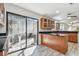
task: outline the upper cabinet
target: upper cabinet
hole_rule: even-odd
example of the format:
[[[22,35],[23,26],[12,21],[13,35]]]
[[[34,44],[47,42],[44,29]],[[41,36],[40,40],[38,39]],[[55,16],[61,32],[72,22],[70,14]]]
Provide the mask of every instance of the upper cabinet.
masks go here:
[[[41,18],[40,19],[40,28],[46,30],[50,30],[55,28],[55,21],[51,20],[53,19],[48,19],[44,17],[43,17]]]

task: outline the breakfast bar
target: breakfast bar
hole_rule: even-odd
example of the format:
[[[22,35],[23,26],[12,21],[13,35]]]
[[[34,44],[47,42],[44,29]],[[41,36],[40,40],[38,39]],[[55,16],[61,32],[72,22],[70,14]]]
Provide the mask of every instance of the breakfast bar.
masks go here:
[[[78,41],[78,37],[77,39],[78,32],[76,31],[41,31],[39,32],[41,39],[41,45],[43,45],[51,48],[59,51],[60,52],[65,54],[67,52],[68,48],[68,42],[77,43]]]

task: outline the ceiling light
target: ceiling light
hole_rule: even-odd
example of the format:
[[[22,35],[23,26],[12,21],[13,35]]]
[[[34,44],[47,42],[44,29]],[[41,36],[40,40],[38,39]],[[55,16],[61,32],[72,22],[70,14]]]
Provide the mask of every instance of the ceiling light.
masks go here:
[[[56,13],[59,13],[59,10],[57,10]]]
[[[66,19],[66,16],[62,15],[56,15],[58,16],[54,16],[53,19],[58,20],[62,20]]]
[[[71,19],[71,17],[67,17],[67,19]]]

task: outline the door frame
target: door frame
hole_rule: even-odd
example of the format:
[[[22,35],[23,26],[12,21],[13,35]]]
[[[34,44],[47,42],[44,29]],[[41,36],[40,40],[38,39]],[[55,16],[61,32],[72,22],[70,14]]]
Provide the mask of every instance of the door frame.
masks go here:
[[[27,19],[29,18],[37,21],[37,45],[39,45],[39,23],[38,19],[30,17],[27,16],[26,20]],[[27,24],[27,23],[26,22],[26,24]]]
[[[37,45],[39,45],[39,36],[38,38],[39,32],[39,23],[38,19],[31,17],[18,14],[11,12],[6,11],[6,33],[8,36],[8,14],[12,14],[26,18],[26,47],[18,50],[17,51],[13,51],[10,53],[13,53],[24,49],[27,48],[27,18],[29,18],[37,20]]]

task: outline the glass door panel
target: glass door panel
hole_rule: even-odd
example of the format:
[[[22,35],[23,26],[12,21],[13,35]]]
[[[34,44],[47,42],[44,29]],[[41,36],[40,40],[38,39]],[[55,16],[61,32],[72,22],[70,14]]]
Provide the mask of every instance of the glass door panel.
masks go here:
[[[37,20],[31,18],[27,18],[27,47],[33,46],[37,44]]]
[[[8,13],[8,32],[9,42],[8,47],[9,45],[9,52],[15,51],[23,48],[26,46],[26,18],[25,18],[21,16],[16,15],[11,13]]]
[[[37,32],[37,22],[38,24],[37,20],[33,20],[33,27],[34,31],[33,29],[34,33],[33,31],[34,35],[34,44],[37,44],[37,35],[38,37]]]
[[[31,38],[31,36],[33,32],[33,23],[32,19],[28,18],[27,19],[27,47],[31,46],[33,44],[34,40],[35,39]]]

